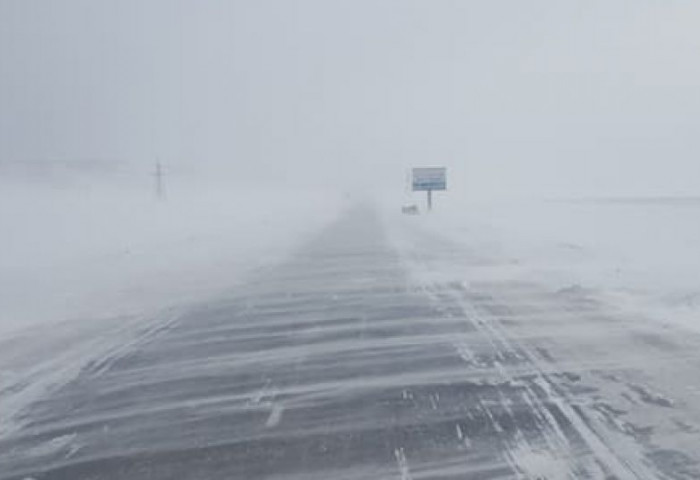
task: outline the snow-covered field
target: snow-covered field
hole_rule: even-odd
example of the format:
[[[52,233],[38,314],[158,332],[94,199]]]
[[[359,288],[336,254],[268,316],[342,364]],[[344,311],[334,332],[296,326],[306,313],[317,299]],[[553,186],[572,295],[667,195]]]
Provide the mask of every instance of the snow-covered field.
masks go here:
[[[17,416],[25,406],[69,381],[87,365],[115,357],[155,335],[173,321],[182,309],[232,290],[249,275],[281,260],[335,217],[344,206],[339,196],[320,191],[227,191],[206,189],[171,192],[166,200],[158,200],[143,192],[107,188],[93,189],[80,188],[56,189],[40,185],[5,186],[0,192],[0,391],[4,403],[0,418],[0,437],[10,433],[19,425]]]
[[[476,271],[466,271],[458,265],[450,265],[450,272],[439,273],[457,278],[481,280],[485,275],[539,282],[551,289],[585,288],[616,307],[667,323],[700,330],[700,223],[696,220],[700,214],[700,198],[657,198],[582,200],[574,201],[500,201],[483,203],[454,200],[447,195],[442,197],[433,213],[415,218],[415,224],[484,253],[488,251],[499,265]]]
[[[59,190],[39,186],[4,188],[0,194],[0,306],[0,336],[25,328],[74,319],[94,321],[99,318],[136,314],[196,300],[230,286],[251,270],[268,264],[288,252],[309,234],[327,223],[338,211],[340,199],[324,192],[225,191],[211,190],[172,192],[165,201],[158,201],[146,192],[75,188]]]

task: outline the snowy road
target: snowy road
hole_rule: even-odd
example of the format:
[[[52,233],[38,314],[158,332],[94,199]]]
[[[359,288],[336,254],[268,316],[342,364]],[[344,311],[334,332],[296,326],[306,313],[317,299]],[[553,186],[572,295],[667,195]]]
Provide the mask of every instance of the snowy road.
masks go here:
[[[411,219],[386,219],[360,208],[343,216],[286,263],[259,273],[241,288],[214,304],[193,307],[174,320],[145,330],[142,337],[86,366],[74,379],[22,412],[22,428],[0,439],[0,479],[416,479],[700,479],[697,454],[700,450],[700,338],[641,319],[624,317],[579,289],[549,291],[536,283],[489,280],[465,282],[443,272],[464,269],[483,273],[499,268],[499,260],[410,225]]]

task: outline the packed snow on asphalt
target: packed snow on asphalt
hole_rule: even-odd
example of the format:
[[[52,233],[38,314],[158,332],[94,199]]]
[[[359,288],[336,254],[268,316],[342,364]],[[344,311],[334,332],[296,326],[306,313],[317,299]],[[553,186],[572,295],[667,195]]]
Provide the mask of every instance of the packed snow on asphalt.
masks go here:
[[[693,246],[698,237],[694,224],[700,205],[692,200],[574,201],[471,204],[446,200],[431,215],[403,216],[391,202],[296,201],[270,205],[263,226],[230,207],[207,221],[211,235],[173,237],[168,227],[167,267],[146,261],[164,245],[154,233],[132,252],[142,252],[137,275],[122,274],[105,285],[86,275],[96,287],[90,295],[78,290],[95,314],[80,310],[79,319],[49,320],[5,333],[2,351],[1,479],[167,479],[171,478],[406,479],[688,479],[700,477],[700,381],[700,335],[694,323]],[[120,291],[119,302],[128,304],[131,293],[123,288],[140,279],[148,302],[135,300],[129,311],[105,316],[114,299],[105,293]],[[106,268],[120,268],[106,253],[117,244],[88,247],[81,245],[86,273],[98,247]],[[150,291],[150,282],[178,275],[181,270],[187,277]],[[261,229],[247,241],[238,237],[241,225]],[[642,235],[644,231],[675,231],[663,240]],[[66,284],[47,275],[37,284]],[[195,253],[206,245],[206,260]]]

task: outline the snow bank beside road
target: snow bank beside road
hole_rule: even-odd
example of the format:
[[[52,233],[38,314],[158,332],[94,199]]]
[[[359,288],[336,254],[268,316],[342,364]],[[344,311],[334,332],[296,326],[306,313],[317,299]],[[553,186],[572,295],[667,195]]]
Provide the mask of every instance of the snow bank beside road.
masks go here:
[[[413,219],[419,226],[453,239],[500,264],[478,272],[452,271],[453,275],[490,275],[539,281],[554,289],[580,287],[594,290],[621,308],[636,310],[665,322],[671,322],[700,330],[700,224],[696,221],[700,214],[700,199],[645,199],[556,202],[523,201],[480,204],[452,201],[445,195],[432,214]]]
[[[173,192],[166,201],[158,202],[144,192],[77,189],[59,190],[35,185],[30,187],[3,187],[0,196],[0,336],[24,328],[76,318],[93,319],[135,314],[205,297],[231,285],[244,273],[278,258],[333,218],[340,206],[340,199],[323,192],[279,192],[265,191],[232,193],[220,191]]]

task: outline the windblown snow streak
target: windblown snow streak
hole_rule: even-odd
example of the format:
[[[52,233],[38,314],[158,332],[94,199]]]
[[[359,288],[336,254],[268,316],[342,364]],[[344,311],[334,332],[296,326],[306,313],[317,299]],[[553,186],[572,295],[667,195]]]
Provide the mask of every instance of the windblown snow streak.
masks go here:
[[[194,307],[158,334],[80,373],[70,383],[35,404],[26,414],[22,428],[0,442],[0,479],[167,479],[176,478],[241,479],[274,478],[297,479],[621,479],[696,478],[700,475],[691,451],[700,445],[698,413],[687,402],[693,396],[662,381],[668,372],[690,380],[700,361],[697,339],[654,330],[648,325],[619,319],[580,292],[549,292],[532,283],[467,283],[451,279],[437,280],[447,261],[482,270],[494,261],[464,247],[378,217],[369,210],[353,210],[284,264],[262,273],[215,304]]]

